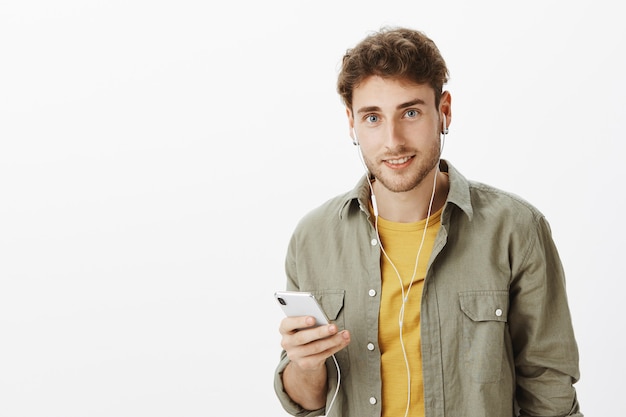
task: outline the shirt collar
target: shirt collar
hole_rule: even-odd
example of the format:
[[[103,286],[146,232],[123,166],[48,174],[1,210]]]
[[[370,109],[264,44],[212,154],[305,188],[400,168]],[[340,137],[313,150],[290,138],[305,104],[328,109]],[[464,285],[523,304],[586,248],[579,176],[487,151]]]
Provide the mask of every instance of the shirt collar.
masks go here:
[[[471,202],[470,189],[470,185],[469,181],[446,160],[440,160],[440,170],[443,172],[447,172],[449,177],[450,187],[446,203],[446,208],[452,203],[461,209],[467,216],[470,221],[473,219],[473,208]]]
[[[449,203],[454,204],[466,214],[470,221],[473,217],[473,209],[471,204],[470,191],[470,185],[467,179],[446,160],[440,160],[440,171],[448,173],[450,186],[446,202],[446,208],[444,211],[448,210]],[[339,216],[341,220],[350,213],[350,209],[354,207],[363,211],[369,216],[369,210],[370,188],[366,175],[363,175],[354,188],[344,195],[343,202],[339,211]]]

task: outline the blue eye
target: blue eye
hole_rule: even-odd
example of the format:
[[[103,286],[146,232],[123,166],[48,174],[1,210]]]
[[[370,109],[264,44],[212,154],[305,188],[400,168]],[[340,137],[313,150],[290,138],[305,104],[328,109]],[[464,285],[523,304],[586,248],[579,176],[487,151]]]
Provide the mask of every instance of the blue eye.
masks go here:
[[[406,116],[410,118],[414,118],[418,116],[419,113],[415,110],[408,110],[405,114]]]
[[[366,118],[367,121],[371,123],[375,123],[378,122],[379,119],[377,115],[368,115]]]

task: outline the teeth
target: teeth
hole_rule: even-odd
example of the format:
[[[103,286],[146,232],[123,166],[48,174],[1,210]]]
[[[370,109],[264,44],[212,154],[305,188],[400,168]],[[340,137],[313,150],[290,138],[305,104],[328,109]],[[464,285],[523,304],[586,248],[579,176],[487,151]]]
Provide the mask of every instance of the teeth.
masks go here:
[[[405,163],[406,162],[411,158],[409,157],[403,157],[405,158],[391,160],[387,160],[388,163],[396,165]]]

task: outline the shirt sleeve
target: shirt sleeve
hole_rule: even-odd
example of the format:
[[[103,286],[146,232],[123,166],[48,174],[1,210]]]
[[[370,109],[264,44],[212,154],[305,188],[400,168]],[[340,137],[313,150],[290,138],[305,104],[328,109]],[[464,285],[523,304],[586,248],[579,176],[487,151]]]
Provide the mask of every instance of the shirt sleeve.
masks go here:
[[[520,262],[514,267],[511,285],[509,327],[514,349],[517,387],[516,399],[520,410],[520,416],[572,416],[581,417],[574,384],[579,379],[578,350],[574,335],[567,298],[564,271],[547,222],[544,217],[539,217],[534,226],[528,227],[527,246]]]
[[[284,371],[289,362],[286,352],[283,350],[280,357],[280,360],[276,368],[274,376],[274,389],[279,401],[286,412],[294,416],[301,417],[310,417],[323,415],[324,409],[311,411],[305,409],[291,399],[284,389],[282,377]],[[286,289],[292,291],[298,291],[299,288],[296,277],[295,256],[295,240],[292,236],[285,263],[285,267],[287,279]]]
[[[284,350],[281,354],[281,358],[276,370],[274,377],[274,388],[277,396],[282,406],[286,412],[294,416],[301,417],[310,417],[323,415],[323,409],[312,411],[305,409],[291,399],[285,391],[282,379],[282,375],[289,361]]]

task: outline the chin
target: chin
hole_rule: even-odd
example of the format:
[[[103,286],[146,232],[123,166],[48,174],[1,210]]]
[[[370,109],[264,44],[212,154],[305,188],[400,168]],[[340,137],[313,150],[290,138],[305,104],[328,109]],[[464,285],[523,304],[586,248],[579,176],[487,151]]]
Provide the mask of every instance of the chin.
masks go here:
[[[377,179],[384,187],[393,192],[399,193],[403,192],[407,192],[412,190],[419,186],[422,182],[423,178],[395,181],[384,178],[377,177]]]

